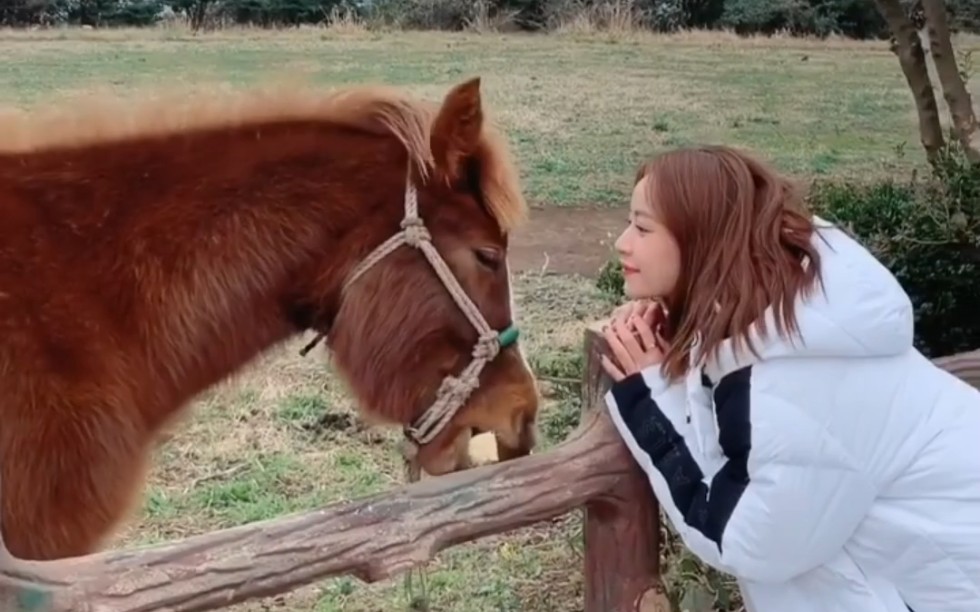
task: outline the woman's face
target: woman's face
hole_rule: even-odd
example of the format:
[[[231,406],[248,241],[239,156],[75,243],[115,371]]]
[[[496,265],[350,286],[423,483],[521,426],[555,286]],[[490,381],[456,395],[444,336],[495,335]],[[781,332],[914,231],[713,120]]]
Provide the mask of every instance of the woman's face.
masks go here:
[[[623,269],[626,296],[630,299],[665,299],[674,293],[680,275],[681,255],[679,247],[673,236],[657,218],[654,212],[657,208],[649,200],[651,178],[647,176],[640,180],[634,188],[631,199],[629,223],[615,243]]]

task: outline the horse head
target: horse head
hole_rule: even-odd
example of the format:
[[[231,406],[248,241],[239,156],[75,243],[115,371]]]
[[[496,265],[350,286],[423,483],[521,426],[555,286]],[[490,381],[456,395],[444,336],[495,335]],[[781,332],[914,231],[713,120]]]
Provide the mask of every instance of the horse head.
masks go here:
[[[534,447],[538,393],[535,380],[520,346],[508,259],[510,232],[526,211],[517,176],[502,139],[485,121],[478,78],[452,88],[441,105],[424,116],[425,138],[402,138],[410,153],[391,166],[391,172],[400,178],[376,206],[385,212],[368,218],[384,221],[357,226],[346,243],[343,281],[328,324],[311,324],[326,340],[338,368],[367,416],[402,425],[417,465],[433,476],[469,467],[468,442],[473,433],[494,431],[501,459],[525,455]]]

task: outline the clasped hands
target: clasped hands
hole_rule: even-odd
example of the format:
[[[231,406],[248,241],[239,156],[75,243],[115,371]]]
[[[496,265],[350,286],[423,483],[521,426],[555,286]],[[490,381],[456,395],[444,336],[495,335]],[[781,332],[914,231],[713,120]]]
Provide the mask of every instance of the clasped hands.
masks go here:
[[[610,322],[603,328],[603,334],[611,353],[602,355],[601,362],[605,371],[617,382],[645,368],[662,362],[668,345],[660,331],[666,317],[662,304],[646,300],[637,300],[621,305],[613,311]]]

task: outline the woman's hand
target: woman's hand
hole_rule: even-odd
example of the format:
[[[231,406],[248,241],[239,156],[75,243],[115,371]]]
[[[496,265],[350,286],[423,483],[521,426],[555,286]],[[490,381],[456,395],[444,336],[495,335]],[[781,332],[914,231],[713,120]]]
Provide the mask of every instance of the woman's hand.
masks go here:
[[[637,316],[642,317],[648,321],[651,327],[654,327],[660,314],[658,311],[662,308],[658,303],[651,300],[641,299],[627,302],[615,308],[610,316],[611,322],[619,320],[629,323]]]
[[[613,312],[610,323],[604,329],[604,335],[615,361],[608,355],[602,355],[602,366],[616,382],[647,367],[662,362],[667,345],[660,333],[660,328],[665,318],[664,310],[660,304],[650,301],[633,301],[619,307]]]

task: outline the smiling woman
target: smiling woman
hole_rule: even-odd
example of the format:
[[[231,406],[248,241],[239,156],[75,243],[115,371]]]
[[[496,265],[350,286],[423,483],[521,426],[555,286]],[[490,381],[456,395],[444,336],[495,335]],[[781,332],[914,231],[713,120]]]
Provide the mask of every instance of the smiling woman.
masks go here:
[[[681,262],[681,254],[676,239],[664,224],[662,215],[657,215],[658,187],[655,178],[641,169],[636,181],[631,197],[628,228],[616,240],[616,248],[619,252],[623,271],[625,294],[629,297],[655,296],[665,298],[677,283]]]
[[[909,612],[966,612],[980,609],[980,455],[974,451],[980,435],[980,392],[924,358],[913,346],[913,307],[893,274],[845,232],[806,212],[800,195],[789,182],[752,156],[730,148],[705,146],[668,152],[643,165],[634,195],[630,223],[617,242],[631,303],[618,309],[605,335],[612,353],[604,362],[615,382],[606,397],[609,414],[685,545],[705,563],[737,578],[748,608],[754,612]],[[641,300],[662,300],[667,311],[645,305]]]

